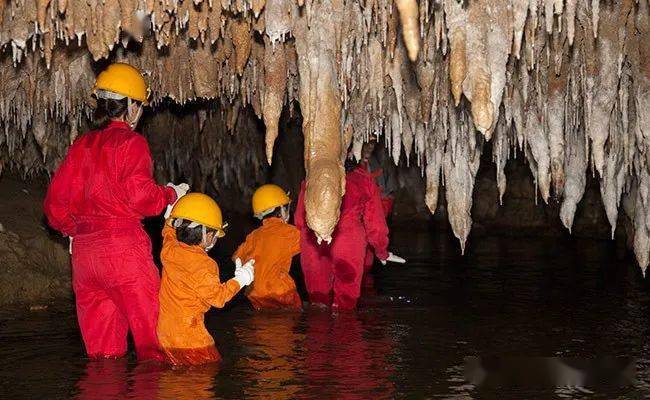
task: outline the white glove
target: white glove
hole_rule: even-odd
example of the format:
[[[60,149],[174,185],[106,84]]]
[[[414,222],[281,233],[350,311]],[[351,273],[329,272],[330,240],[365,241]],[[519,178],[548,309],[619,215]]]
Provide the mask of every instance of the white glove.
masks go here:
[[[387,262],[390,262],[402,264],[406,263],[406,260],[403,258],[396,255],[391,252],[389,252],[389,254],[386,260],[380,260],[381,264],[386,266]]]
[[[165,211],[164,218],[165,220],[168,219],[174,206],[178,200],[182,197],[188,192],[190,188],[188,184],[184,183],[177,185],[170,182],[166,186],[173,188],[177,196],[176,201],[172,204],[168,205]]]
[[[242,265],[242,261],[238,258],[235,261],[236,268],[235,271],[235,276],[233,279],[239,283],[240,288],[251,284],[254,280],[254,266],[255,260],[251,259]]]
[[[189,190],[190,188],[188,184],[187,183],[183,183],[176,185],[171,182],[167,184],[167,186],[173,188],[176,193],[177,197],[177,200],[184,196]]]

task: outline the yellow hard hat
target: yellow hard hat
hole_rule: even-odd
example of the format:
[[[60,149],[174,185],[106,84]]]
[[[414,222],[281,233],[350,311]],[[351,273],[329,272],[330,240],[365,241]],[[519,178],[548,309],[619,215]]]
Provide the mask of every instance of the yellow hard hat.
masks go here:
[[[207,195],[200,193],[189,193],[178,200],[174,206],[170,215],[171,218],[179,218],[186,219],[213,229],[217,230],[217,236],[221,237],[225,236],[222,214],[221,209],[215,201]]]
[[[130,98],[141,102],[146,105],[149,90],[142,74],[137,68],[125,63],[115,63],[110,65],[103,71],[99,75],[93,88],[93,93],[97,94],[97,91],[101,90]]]
[[[253,215],[259,215],[268,210],[291,203],[291,201],[286,192],[278,186],[273,184],[267,184],[258,188],[254,193],[252,199]]]

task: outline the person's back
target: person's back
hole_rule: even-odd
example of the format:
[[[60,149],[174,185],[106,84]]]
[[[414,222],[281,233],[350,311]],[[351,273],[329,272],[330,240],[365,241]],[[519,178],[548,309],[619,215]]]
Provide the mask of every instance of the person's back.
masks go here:
[[[351,224],[363,226],[364,224],[376,222],[368,219],[375,217],[365,211],[373,206],[375,193],[379,189],[374,182],[371,174],[364,170],[358,169],[354,169],[346,174],[346,191],[342,200],[340,221],[337,228],[346,227]]]
[[[300,231],[277,216],[263,219],[263,225],[248,235],[245,242],[238,249],[232,258],[249,259],[255,259],[255,282],[247,289],[246,294],[253,306],[257,309],[299,308],[303,305],[297,292],[295,283],[289,274],[292,258],[300,252]]]
[[[333,244],[337,237],[353,235],[360,240],[367,241],[374,247],[380,250],[387,247],[388,241],[388,230],[383,213],[378,187],[374,182],[371,174],[363,169],[356,168],[346,174],[345,194],[341,204],[339,221],[333,235]],[[304,206],[301,201],[304,195],[305,187],[304,182],[301,189],[301,195],[295,215],[296,226],[301,232],[303,241],[315,241],[315,236],[307,226],[305,219]]]
[[[147,143],[145,138],[131,130],[126,122],[111,122],[104,129],[88,132],[75,141],[55,178],[66,183],[61,185],[54,179],[44,204],[45,211],[52,226],[70,236],[76,236],[108,229],[118,233],[127,227],[138,228],[142,218],[159,214],[166,205],[174,201],[176,196],[173,189],[156,185],[151,178],[153,168]]]

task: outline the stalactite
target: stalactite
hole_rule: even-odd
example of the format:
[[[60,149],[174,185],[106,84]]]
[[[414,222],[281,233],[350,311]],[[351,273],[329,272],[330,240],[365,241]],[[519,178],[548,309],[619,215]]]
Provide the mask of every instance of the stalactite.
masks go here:
[[[396,163],[399,162],[399,156],[401,152],[401,136],[403,120],[403,106],[404,88],[401,67],[405,59],[403,47],[398,45],[396,49],[395,56],[389,63],[387,67],[395,98],[395,105],[390,117],[390,126],[392,135],[387,135],[388,140],[387,144]]]
[[[491,79],[490,82],[490,95],[491,107],[493,111],[492,124],[487,132],[484,132],[486,139],[489,140],[498,120],[499,112],[504,89],[506,85],[506,66],[512,46],[513,36],[513,26],[508,5],[503,3],[497,3],[486,8],[489,23],[491,28],[487,30],[487,53]]]
[[[650,58],[650,5],[648,0],[639,0],[638,5],[638,10],[633,21],[638,33],[635,40],[633,34],[628,34],[628,47],[634,80],[633,93],[635,109],[636,126],[635,133],[640,148],[644,150],[646,157],[646,168],[650,168],[650,113],[639,111],[641,110],[650,110],[650,64],[648,61]]]
[[[615,22],[616,18],[613,11],[605,11],[603,22],[600,27],[599,39],[597,48],[598,70],[595,82],[589,124],[589,137],[592,143],[592,154],[596,168],[602,176],[605,160],[605,146],[609,133],[610,118],[617,91],[619,65],[620,61],[618,45],[618,30]],[[596,27],[597,22],[593,22]]]
[[[395,2],[400,15],[400,18],[402,26],[402,32],[405,45],[408,51],[408,56],[411,61],[415,61],[417,59],[420,46],[420,37],[418,17],[418,6],[416,0],[396,0]]]
[[[290,15],[292,4],[290,0],[268,0],[264,14],[265,22],[265,33],[270,39],[271,46],[274,46],[276,42],[281,41],[291,32],[291,15]]]
[[[586,139],[583,129],[567,133],[566,139],[567,143],[565,157],[565,163],[566,179],[560,213],[560,219],[566,228],[571,231],[577,206],[583,196],[586,185],[586,173],[588,165],[585,145]]]
[[[418,84],[421,90],[420,109],[421,114],[419,119],[426,125],[430,123],[432,107],[434,104],[434,89],[433,85],[436,77],[436,54],[435,49],[427,49],[426,54],[419,58],[415,71]],[[428,36],[428,43],[431,45],[433,41],[432,35],[434,31],[433,29],[429,29]]]
[[[338,0],[327,0],[311,4],[312,10],[311,20],[307,22],[307,16],[299,17],[294,26],[296,33],[296,48],[301,79],[300,86],[300,100],[303,117],[303,132],[305,139],[305,159],[306,181],[305,206],[307,224],[321,240],[329,241],[338,221],[340,206],[345,184],[344,171],[340,158],[341,150],[341,103],[337,85],[337,69],[335,64],[343,6]]]
[[[451,89],[455,102],[457,107],[460,102],[463,89],[463,85],[467,72],[467,42],[466,35],[467,13],[462,7],[460,2],[449,1],[445,3],[446,24],[449,28],[449,34],[451,50],[450,57],[450,71]]]
[[[514,42],[514,47],[513,49],[515,57],[519,59],[520,58],[521,46],[526,18],[528,14],[529,4],[529,0],[517,0],[512,2],[513,10],[513,20]]]
[[[533,112],[528,112],[524,127],[525,136],[527,145],[527,150],[530,150],[531,160],[531,169],[536,185],[541,193],[543,199],[547,204],[550,194],[551,177],[550,168],[550,153],[548,139],[545,133],[542,123],[537,115]]]
[[[230,24],[230,32],[235,52],[235,70],[241,75],[248,60],[251,49],[251,33],[248,21],[236,19]]]
[[[436,212],[438,202],[440,183],[441,171],[443,163],[444,153],[444,148],[436,139],[432,134],[427,137],[426,150],[426,182],[425,203],[432,214]],[[435,129],[444,129],[445,124],[440,124],[435,127]],[[447,109],[441,110],[441,114],[446,115]]]
[[[193,86],[194,95],[198,98],[216,98],[219,94],[218,75],[219,77],[219,65],[212,56],[210,46],[203,44],[197,44],[196,48],[190,50],[190,57],[191,75]]]
[[[281,43],[274,47],[268,45],[265,50],[264,59],[265,72],[264,79],[263,112],[264,122],[266,126],[266,154],[268,163],[272,164],[274,142],[278,135],[278,126],[284,100],[286,86],[287,66],[284,45]]]
[[[473,200],[473,192],[474,182],[480,161],[481,146],[477,143],[473,129],[469,128],[470,123],[463,114],[459,114],[454,110],[450,110],[448,114],[449,122],[449,132],[451,143],[449,143],[443,157],[443,170],[449,220],[454,234],[460,240],[461,252],[464,254],[466,244],[472,224],[471,211]]]
[[[503,203],[503,198],[505,194],[507,185],[507,180],[505,172],[505,166],[509,156],[510,144],[510,139],[508,133],[509,130],[506,124],[504,115],[500,119],[495,132],[495,138],[492,151],[493,155],[493,160],[496,165],[496,180],[499,193],[499,202],[501,206]]]
[[[487,43],[488,17],[486,13],[486,7],[485,0],[472,1],[469,5],[466,54],[467,62],[467,75],[463,83],[463,92],[470,101],[473,121],[477,129],[489,139],[495,111],[490,99],[491,93],[491,82],[492,78],[490,74]]]
[[[565,160],[565,141],[564,137],[565,127],[565,99],[564,94],[566,91],[567,80],[566,63],[563,63],[564,67],[558,77],[553,70],[549,74],[548,101],[546,107],[546,113],[545,120],[547,125],[550,155],[551,171],[554,193],[557,198],[561,197],[566,180],[564,168]]]
[[[412,150],[414,137],[414,133],[417,129],[417,124],[422,123],[420,122],[421,110],[421,91],[418,85],[415,72],[410,63],[402,63],[402,74],[404,85],[404,117],[402,121],[402,128],[400,141],[405,153],[407,165],[410,165],[410,158]],[[399,162],[399,153],[395,159]]]
[[[4,18],[3,19],[4,13],[4,11],[6,7],[8,0],[0,0],[0,20],[1,22]]]

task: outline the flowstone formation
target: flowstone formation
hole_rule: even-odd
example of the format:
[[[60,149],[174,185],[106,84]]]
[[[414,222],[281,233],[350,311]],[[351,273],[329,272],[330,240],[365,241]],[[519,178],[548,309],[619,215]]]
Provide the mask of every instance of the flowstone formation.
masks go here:
[[[445,188],[450,224],[463,249],[470,231],[473,187],[485,141],[492,141],[492,157],[497,167],[495,182],[502,198],[506,190],[505,164],[514,157],[525,157],[542,202],[561,201],[561,220],[570,231],[576,208],[584,193],[587,173],[599,177],[603,204],[614,233],[621,208],[634,226],[634,250],[643,272],[650,260],[650,21],[648,0],[420,0],[163,0],[0,0],[0,79],[3,88],[0,98],[0,168],[12,167],[27,175],[53,170],[70,142],[85,128],[92,106],[88,94],[96,73],[108,61],[127,61],[148,72],[154,106],[171,101],[182,105],[199,100],[220,105],[218,118],[204,108],[178,118],[164,114],[151,121],[162,128],[182,124],[191,127],[176,148],[164,152],[165,162],[198,175],[197,182],[215,182],[273,160],[273,143],[279,134],[278,121],[283,108],[299,106],[303,116],[308,223],[321,239],[328,239],[336,223],[344,184],[342,161],[350,144],[356,157],[371,133],[383,135],[395,163],[417,163],[426,177],[426,204],[435,213],[441,186]],[[239,113],[248,108],[266,125],[266,141],[248,156],[229,158],[227,172],[217,170],[228,143],[249,143],[244,123],[235,128]],[[192,160],[187,145],[204,149]],[[242,139],[223,139],[223,135],[244,135]]]

